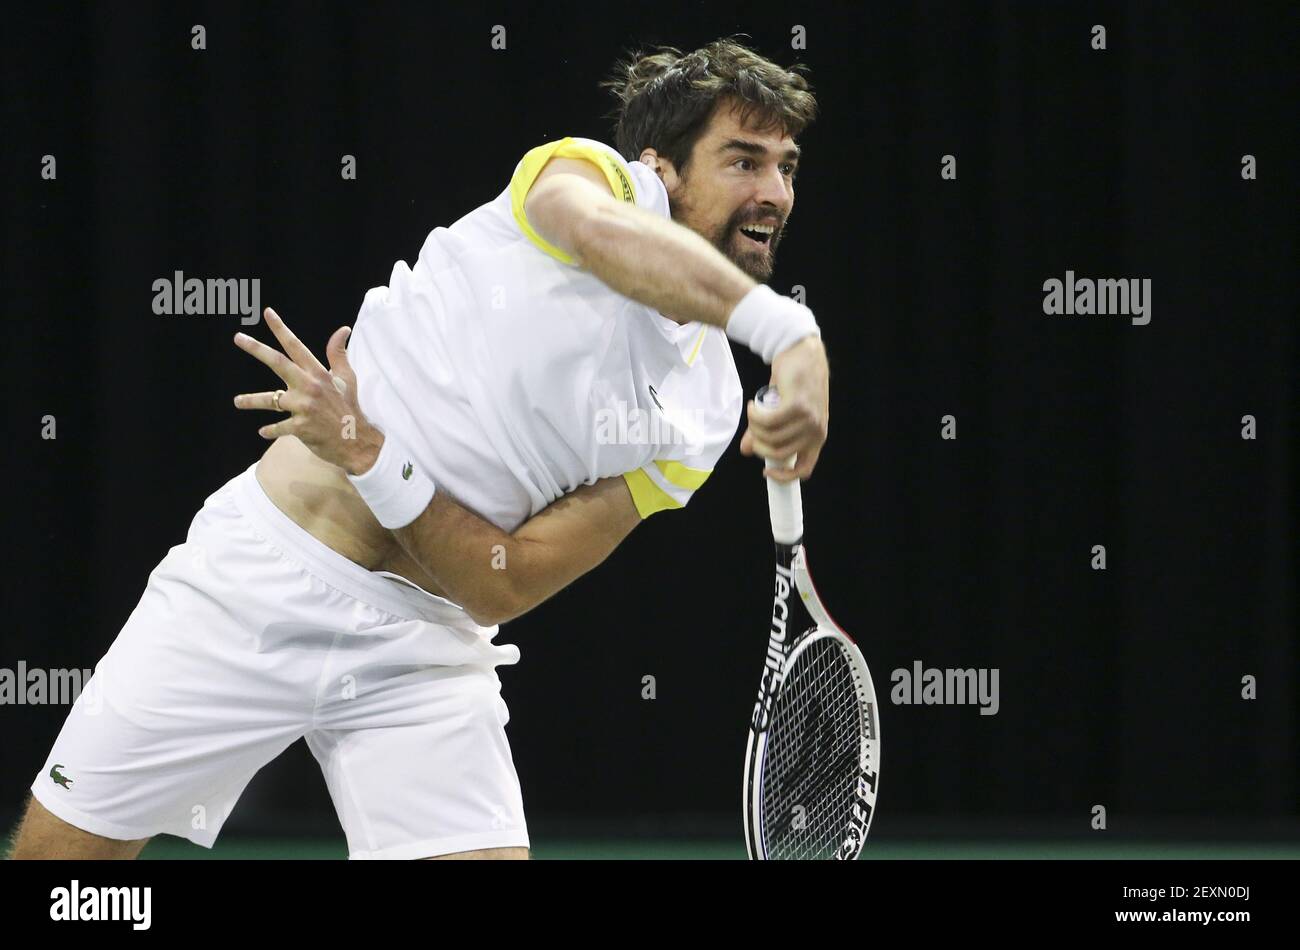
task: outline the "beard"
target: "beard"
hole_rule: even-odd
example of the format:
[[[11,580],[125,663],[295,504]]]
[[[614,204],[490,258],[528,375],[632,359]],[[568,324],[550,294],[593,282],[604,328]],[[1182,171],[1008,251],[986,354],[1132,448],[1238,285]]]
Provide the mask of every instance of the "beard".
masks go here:
[[[693,216],[694,207],[686,198],[669,195],[670,213],[673,220],[690,227],[706,239],[734,264],[750,277],[764,284],[773,274],[775,253],[783,234],[784,221],[779,224],[764,245],[757,245],[739,231],[741,226],[761,220],[765,223],[773,223],[770,217],[750,211],[736,210],[725,223],[712,228],[701,228],[690,222]]]

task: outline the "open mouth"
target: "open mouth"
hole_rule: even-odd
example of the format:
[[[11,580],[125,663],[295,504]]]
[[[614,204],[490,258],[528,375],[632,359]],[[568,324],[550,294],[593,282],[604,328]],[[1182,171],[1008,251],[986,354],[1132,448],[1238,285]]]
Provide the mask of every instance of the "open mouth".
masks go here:
[[[748,224],[738,228],[741,235],[748,240],[760,246],[768,246],[775,230],[772,225],[764,224]]]

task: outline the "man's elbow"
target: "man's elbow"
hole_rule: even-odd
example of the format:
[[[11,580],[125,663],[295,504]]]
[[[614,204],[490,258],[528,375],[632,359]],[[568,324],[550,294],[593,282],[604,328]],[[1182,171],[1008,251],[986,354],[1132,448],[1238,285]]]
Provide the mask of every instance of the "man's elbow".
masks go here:
[[[467,600],[460,605],[474,623],[482,627],[492,627],[504,622],[504,610],[490,599],[478,599],[471,601]]]
[[[466,600],[461,606],[475,623],[483,627],[493,627],[520,616],[533,606],[514,592],[507,589],[496,589]]]

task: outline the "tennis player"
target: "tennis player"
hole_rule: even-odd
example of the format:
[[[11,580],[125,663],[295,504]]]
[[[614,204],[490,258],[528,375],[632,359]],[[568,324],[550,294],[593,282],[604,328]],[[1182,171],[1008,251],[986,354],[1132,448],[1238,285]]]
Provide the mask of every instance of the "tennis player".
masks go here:
[[[727,39],[685,55],[671,47],[630,58],[607,84],[618,96],[617,146],[571,136],[529,150],[498,197],[427,238],[413,269],[399,261],[387,286],[368,292],[352,333],[341,327],[326,344],[327,370],[270,310],[265,316],[284,353],[239,334],[235,342],[280,375],[281,389],[236,397],[236,407],[289,414],[259,431],[273,442],[261,459],[208,497],[186,536],[152,572],[143,596],[72,711],[34,782],[14,857],[134,858],[153,834],[170,833],[210,848],[251,776],[303,735],[321,766],[353,858],[528,857],[529,842],[496,666],[518,662],[518,648],[494,642],[500,624],[524,613],[602,562],[644,517],[687,504],[733,439],[744,401],[729,342],[745,344],[769,363],[783,401],[776,411],[749,406],[742,453],[801,460],[785,478],[809,476],[828,432],[828,368],[817,324],[809,309],[765,287],[793,202],[799,135],[816,113],[806,80]]]

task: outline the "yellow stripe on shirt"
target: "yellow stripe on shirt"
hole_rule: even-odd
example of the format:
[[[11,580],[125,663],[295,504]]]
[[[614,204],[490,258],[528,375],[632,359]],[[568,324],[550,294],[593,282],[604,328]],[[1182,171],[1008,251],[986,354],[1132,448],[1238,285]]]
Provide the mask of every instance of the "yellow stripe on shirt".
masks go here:
[[[643,520],[659,510],[683,508],[683,503],[666,491],[642,468],[623,474],[639,514]],[[678,488],[692,492],[699,488],[711,474],[711,470],[694,469],[675,461],[655,460],[654,464],[668,483]]]
[[[701,329],[690,355],[687,360],[687,366],[693,365],[703,343],[708,329],[708,325],[704,325]]]
[[[571,158],[584,159],[596,165],[603,173],[615,198],[627,203],[636,203],[635,188],[629,175],[612,155],[592,146],[577,142],[571,136],[535,147],[524,156],[510,183],[512,213],[522,232],[542,251],[566,264],[575,264],[573,257],[540,236],[527,220],[524,209],[525,199],[542,170],[552,158]]]
[[[643,469],[637,469],[623,474],[623,476],[632,496],[636,509],[643,520],[652,514],[665,509],[684,507],[679,502],[657,485]]]
[[[692,491],[698,489],[707,479],[712,471],[687,467],[679,462],[656,460],[655,464],[668,482],[678,487]]]

